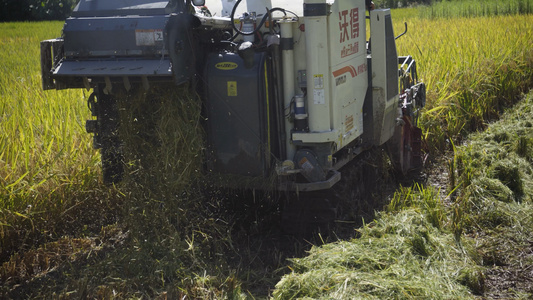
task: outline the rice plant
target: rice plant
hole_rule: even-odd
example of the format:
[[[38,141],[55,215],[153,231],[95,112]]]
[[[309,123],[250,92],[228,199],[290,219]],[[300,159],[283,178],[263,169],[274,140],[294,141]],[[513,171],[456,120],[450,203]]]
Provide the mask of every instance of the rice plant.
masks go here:
[[[455,0],[449,1],[436,1],[431,5],[420,8],[419,13],[422,18],[450,18],[473,17],[487,17],[503,15],[525,15],[533,13],[533,1],[529,0],[522,0],[500,1],[493,0],[485,1],[470,0],[464,1]]]
[[[78,230],[76,220],[105,218],[109,215],[88,211],[82,218],[80,208],[100,203],[102,209],[111,204],[110,191],[102,190],[98,188],[99,166],[99,155],[92,148],[91,137],[85,133],[84,125],[85,119],[89,116],[84,92],[79,90],[43,92],[41,85],[39,44],[41,40],[53,38],[61,35],[62,22],[44,22],[40,23],[0,23],[0,99],[0,203],[0,256],[3,260],[16,250],[36,245],[57,234],[66,234],[65,230]]]
[[[521,94],[533,86],[533,25],[533,15],[500,16],[480,18],[436,19],[421,19],[415,16],[407,16],[401,13],[397,19],[393,10],[393,19],[397,22],[394,28],[401,28],[404,21],[409,23],[409,33],[397,40],[398,53],[411,53],[417,60],[419,73],[428,88],[427,103],[421,122],[430,149],[451,149],[451,145],[448,141],[452,138],[457,144],[466,133],[485,128],[487,122],[498,117],[504,108],[513,104],[519,99]]]

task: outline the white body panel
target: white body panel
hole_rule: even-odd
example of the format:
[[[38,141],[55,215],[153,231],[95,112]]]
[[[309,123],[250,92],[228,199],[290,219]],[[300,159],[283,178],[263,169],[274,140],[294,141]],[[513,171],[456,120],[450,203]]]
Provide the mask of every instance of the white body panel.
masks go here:
[[[305,66],[299,66],[307,71],[307,102],[309,114],[309,133],[293,133],[293,140],[300,141],[304,143],[317,143],[334,142],[337,150],[361,136],[363,132],[363,124],[362,109],[368,84],[368,80],[365,37],[366,29],[364,1],[356,0],[349,1],[329,1],[330,7],[329,16],[305,17],[305,48],[295,49],[295,57],[306,56]],[[315,1],[311,3],[325,3],[325,1]]]
[[[370,13],[371,20],[372,74],[372,96],[374,108],[374,120],[382,120],[381,125],[375,124],[376,128],[374,139],[375,143],[379,145],[383,144],[393,136],[396,125],[396,121],[398,113],[398,105],[399,97],[397,89],[398,84],[397,61],[397,54],[394,40],[387,40],[386,32],[387,30],[387,22],[391,22],[390,10],[375,10]],[[391,64],[394,69],[395,73],[390,75],[390,70]],[[391,36],[388,39],[394,38],[394,33],[390,32]],[[397,86],[395,90],[391,85]]]
[[[330,94],[329,65],[330,67],[328,27],[328,16],[314,16],[305,18],[306,48],[307,94],[309,118],[309,132],[327,133],[334,130],[331,117],[333,103]],[[325,0],[307,0],[306,3],[325,3]]]
[[[294,95],[305,94],[309,128],[309,132],[292,132],[293,124],[287,117],[285,125],[288,138],[286,145],[288,159],[293,157],[296,143],[333,143],[333,153],[363,135],[363,106],[368,86],[368,62],[366,50],[366,9],[364,0],[301,0],[291,1],[275,0],[242,0],[236,11],[235,18],[246,12],[256,12],[259,21],[266,8],[280,7],[296,14],[298,18],[291,14],[286,15],[293,20],[289,24],[281,24],[281,38],[293,38],[294,47],[293,51],[282,51],[282,64],[285,88],[283,92],[285,110],[289,109]],[[228,24],[228,19],[237,0],[207,0],[206,5],[212,15],[223,23]],[[304,5],[328,5],[328,15],[304,16]],[[379,128],[388,132],[377,132],[379,141],[383,135],[388,139],[389,124],[384,124]],[[381,108],[388,111],[394,108],[393,101],[386,101],[389,106]],[[303,79],[298,78],[299,74],[306,74],[306,86],[301,87]],[[283,17],[283,13],[277,12],[273,16],[278,19]],[[379,96],[380,91],[374,90],[374,96]],[[378,65],[379,70],[373,70],[374,74],[382,71]],[[376,88],[380,88],[379,78],[374,78],[378,80]],[[382,42],[375,41],[376,46]],[[292,32],[286,32],[290,27]],[[381,61],[383,56],[378,56]]]
[[[236,11],[236,16],[240,16],[243,12],[256,12],[257,16],[262,16],[266,11],[265,7],[272,8],[279,7],[290,11],[299,16],[303,16],[303,0],[292,0],[288,1],[284,0],[243,0],[239,5]],[[205,5],[209,10],[213,16],[224,17],[229,17],[234,6],[237,0],[206,0]],[[276,14],[283,15],[278,13]]]
[[[296,73],[294,61],[294,49],[286,49],[282,51],[282,57],[283,67],[282,65],[284,86],[283,94],[284,100],[283,98],[284,107],[287,108],[291,106],[295,95],[302,92],[296,90]],[[280,22],[281,38],[284,39],[293,39],[293,31],[298,30],[296,26],[297,22],[294,20],[285,20]],[[286,157],[293,158],[296,151],[295,147],[290,139],[289,138],[285,139],[286,152]],[[285,135],[290,138],[292,129],[291,124],[287,118],[285,121]]]
[[[364,1],[336,1],[332,8],[337,14],[331,14],[329,21],[329,35],[332,40],[330,44],[330,67],[329,71],[331,88],[330,95],[331,99],[335,99],[332,111],[334,128],[340,133],[338,144],[339,149],[363,134],[363,122],[362,109],[368,85],[368,80],[366,52],[366,29]]]

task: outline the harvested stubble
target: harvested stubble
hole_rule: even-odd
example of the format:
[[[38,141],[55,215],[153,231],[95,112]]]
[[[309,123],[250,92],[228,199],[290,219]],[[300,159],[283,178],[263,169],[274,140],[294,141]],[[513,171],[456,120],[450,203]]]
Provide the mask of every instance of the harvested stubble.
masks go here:
[[[201,121],[201,100],[186,87],[177,87],[173,85],[153,86],[147,93],[140,89],[117,97],[119,100],[118,107],[120,114],[120,125],[119,134],[122,140],[127,184],[139,183],[138,178],[144,178],[141,182],[153,189],[167,190],[173,193],[186,189],[201,175],[204,147],[204,136]],[[148,179],[153,182],[143,182]]]
[[[154,86],[147,92],[141,89],[135,90],[124,95],[118,95],[118,107],[120,114],[119,136],[122,142],[122,149],[124,157],[125,173],[123,184],[127,199],[126,223],[133,228],[133,233],[142,235],[142,239],[158,237],[153,232],[154,227],[160,231],[172,228],[188,228],[197,221],[190,217],[192,213],[201,211],[202,194],[197,188],[202,172],[204,136],[201,123],[201,103],[196,95],[190,93],[187,87],[178,88],[171,86]]]
[[[443,203],[438,197],[439,193],[428,187],[401,188],[392,199],[387,212],[380,213],[375,221],[361,228],[359,238],[312,248],[308,257],[292,260],[292,273],[283,277],[276,287],[274,298],[285,299],[302,298],[327,299],[473,299],[477,295],[508,299],[530,299],[533,280],[527,276],[533,265],[531,242],[533,238],[533,163],[524,149],[530,149],[526,141],[533,138],[532,114],[533,92],[514,109],[504,115],[502,121],[491,125],[486,132],[473,135],[471,144],[457,148],[453,172],[460,186],[456,189],[458,198]]]
[[[171,298],[185,297],[211,299],[223,298],[230,294],[232,298],[240,297],[240,284],[231,276],[224,253],[230,251],[232,244],[229,229],[223,215],[214,215],[220,211],[218,200],[209,198],[209,190],[213,188],[204,179],[203,164],[205,136],[203,130],[201,113],[202,105],[198,95],[190,90],[188,86],[162,85],[153,84],[148,92],[141,89],[117,93],[120,118],[119,134],[121,138],[125,167],[125,174],[121,189],[125,194],[123,227],[128,233],[127,248],[114,253],[110,259],[98,263],[99,267],[106,263],[111,265],[112,272],[122,279],[117,288],[123,295],[134,296],[142,291],[151,297],[165,295]],[[94,271],[101,271],[97,266]]]
[[[489,294],[496,298],[530,299],[533,280],[527,271],[533,267],[533,256],[531,252],[531,242],[533,238],[533,163],[531,159],[531,146],[528,141],[533,140],[533,129],[531,123],[533,116],[533,93],[530,93],[516,108],[504,114],[502,120],[490,125],[488,131],[472,135],[470,144],[458,148],[456,155],[457,169],[455,173],[460,185],[458,198],[455,207],[456,211],[462,211],[463,216],[458,223],[459,229],[477,238],[478,242],[477,250],[481,259],[481,264],[487,267]]]
[[[466,253],[470,246],[466,247],[456,240],[452,234],[444,234],[427,222],[426,216],[415,209],[407,209],[394,213],[380,214],[375,222],[367,225],[360,230],[361,236],[354,240],[335,243],[313,248],[307,257],[299,259],[293,259],[291,267],[293,271],[290,275],[286,275],[277,285],[273,296],[277,299],[295,299],[301,297],[309,297],[315,299],[405,299],[414,298],[437,299],[452,299],[469,298],[472,291],[459,282],[463,281],[475,288],[482,285],[483,276]]]
[[[480,227],[485,230],[494,229],[501,226],[512,227],[517,221],[518,214],[516,212],[523,209],[522,205],[528,206],[533,200],[533,166],[530,156],[531,147],[527,141],[533,140],[533,130],[530,121],[533,116],[531,107],[532,99],[531,93],[519,106],[515,111],[506,113],[502,121],[490,125],[489,129],[484,133],[473,135],[469,144],[460,148],[460,152],[456,156],[457,169],[454,175],[457,176],[462,187],[462,194],[458,201],[471,215],[471,219],[465,221],[469,227]],[[524,148],[529,150],[524,152]]]

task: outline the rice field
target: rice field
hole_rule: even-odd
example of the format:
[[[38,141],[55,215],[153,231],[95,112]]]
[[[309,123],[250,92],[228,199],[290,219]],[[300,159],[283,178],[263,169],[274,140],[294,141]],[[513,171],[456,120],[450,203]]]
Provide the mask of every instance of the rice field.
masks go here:
[[[183,214],[179,207],[161,207],[161,195],[138,186],[145,199],[133,199],[130,193],[101,184],[100,155],[93,149],[91,136],[85,132],[85,120],[91,118],[86,102],[90,92],[80,90],[42,91],[39,61],[39,41],[60,36],[63,22],[41,22],[37,23],[0,23],[0,261],[2,265],[0,278],[18,272],[9,261],[18,262],[29,249],[39,252],[39,247],[50,242],[66,245],[64,237],[98,237],[104,241],[109,239],[109,233],[119,217],[132,229],[143,219],[149,227],[141,227],[127,238],[128,251],[110,254],[90,268],[59,290],[67,293],[82,284],[91,285],[83,276],[101,277],[104,268],[110,275],[92,283],[92,295],[111,295],[116,292],[119,297],[160,296],[173,289],[174,295],[204,298],[245,298],[242,288],[247,282],[228,266],[223,257],[210,260],[210,255],[232,248],[232,243],[225,234],[229,230],[211,214]],[[437,199],[438,192],[420,187],[399,191],[390,208],[392,215],[385,213],[373,224],[361,229],[362,236],[367,237],[360,246],[349,241],[312,250],[308,258],[294,260],[290,267],[295,271],[279,282],[273,296],[282,300],[290,296],[323,297],[356,293],[393,291],[398,295],[452,298],[482,293],[480,261],[472,241],[462,236],[472,232],[472,226],[482,222],[481,215],[466,215],[474,203],[466,196],[491,186],[492,180],[481,181],[467,158],[459,156],[451,166],[457,184],[464,184],[456,191],[459,200],[451,211]],[[429,153],[436,154],[443,150],[455,150],[471,132],[486,129],[489,123],[501,116],[505,108],[514,105],[533,84],[533,14],[515,14],[512,10],[502,15],[502,9],[482,8],[483,14],[455,6],[440,7],[438,3],[435,7],[399,9],[392,12],[396,35],[403,30],[403,23],[408,22],[409,32],[397,41],[399,55],[410,54],[417,60],[419,75],[427,85],[428,101],[421,122]],[[397,251],[403,251],[413,268],[407,269],[391,259],[392,251],[383,259],[368,255],[355,262],[350,257],[364,249],[387,249],[383,247],[397,247]],[[174,189],[164,196],[190,201],[198,210],[213,211],[221,210],[204,203],[205,196],[192,191],[180,194]],[[323,255],[333,258],[340,253],[343,262],[331,262],[326,273],[321,273],[315,261]],[[524,139],[513,145],[528,158],[531,152],[531,141]],[[70,242],[82,254],[94,240]],[[394,280],[351,284],[361,279],[357,276]],[[433,283],[431,296],[421,282],[430,278],[441,280]],[[176,230],[175,224],[185,224],[192,220],[196,225],[187,227],[187,232]],[[511,195],[509,190],[497,185],[492,193]],[[530,1],[510,1],[515,5],[529,9]],[[168,172],[178,172],[187,161],[181,161]],[[136,203],[134,208],[123,210],[125,201]],[[161,226],[160,233],[147,238],[153,231],[153,226]],[[337,268],[353,270],[348,275],[340,275]],[[188,150],[201,151],[201,146],[191,143]],[[417,277],[410,278],[410,270],[421,271]],[[186,176],[197,173],[194,164],[188,172]],[[360,273],[353,271],[359,264],[365,267]],[[492,252],[487,257],[501,250],[487,246]],[[137,266],[133,261],[143,261],[145,266]],[[369,294],[387,297],[391,294]],[[524,196],[531,192],[524,187]],[[316,276],[333,281],[321,281]],[[147,288],[143,282],[153,284]],[[55,266],[49,261],[48,268]]]
[[[529,0],[517,0],[501,1],[487,0],[483,1],[469,0],[453,0],[451,1],[436,1],[431,5],[419,9],[419,16],[422,18],[428,18],[432,19],[437,18],[461,18],[501,16],[502,15],[525,15],[533,13],[533,1]]]
[[[94,176],[96,171],[95,164],[98,156],[91,150],[91,138],[84,133],[85,119],[89,117],[85,103],[87,94],[78,90],[55,92],[46,92],[42,90],[40,77],[39,40],[56,37],[60,34],[61,22],[51,23],[12,23],[2,24],[1,49],[1,61],[0,94],[2,98],[2,105],[0,109],[2,132],[0,143],[2,170],[2,177],[10,196],[26,191],[30,197],[32,192],[38,193],[46,186],[58,186],[63,181],[71,182],[81,173]],[[78,172],[83,168],[90,168],[84,172]]]
[[[99,154],[92,150],[91,137],[85,133],[85,119],[89,117],[86,102],[87,92],[79,91],[44,92],[41,87],[39,49],[39,41],[57,37],[61,32],[62,22],[42,22],[40,23],[2,23],[0,37],[0,234],[0,258],[4,261],[16,250],[29,248],[56,235],[68,234],[63,229],[75,230],[64,222],[75,223],[72,213],[89,202],[94,202],[95,197],[106,207],[108,191],[99,188]]]
[[[443,149],[450,146],[449,140],[458,141],[467,133],[484,128],[488,121],[498,117],[503,108],[512,104],[531,87],[533,74],[533,28],[531,24],[533,20],[532,15],[496,16],[477,18],[436,19],[416,18],[413,10],[407,9],[412,12],[411,17],[400,11],[397,16],[393,13],[396,29],[402,28],[403,22],[408,22],[409,32],[397,41],[399,54],[411,54],[417,60],[418,70],[428,89],[428,103],[423,115],[422,123],[428,146],[433,149]]]

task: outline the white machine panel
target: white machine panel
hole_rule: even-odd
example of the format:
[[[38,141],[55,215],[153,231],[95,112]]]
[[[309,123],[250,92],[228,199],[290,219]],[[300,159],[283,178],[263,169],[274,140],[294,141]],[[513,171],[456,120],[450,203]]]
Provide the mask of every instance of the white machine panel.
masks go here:
[[[360,0],[329,1],[321,0],[306,0],[306,3],[327,3],[329,8],[328,16],[305,17],[305,47],[307,79],[309,122],[310,133],[293,133],[293,139],[308,143],[335,142],[338,150],[363,134],[363,119],[362,110],[368,86],[368,72],[366,46],[366,15],[365,2]]]
[[[240,16],[243,12],[256,12],[258,16],[262,16],[266,11],[265,7],[272,8],[279,7],[295,13],[299,16],[303,16],[303,1],[298,1],[290,0],[292,1],[280,0],[243,0],[239,5],[236,11],[236,16]],[[234,6],[237,0],[206,0],[205,6],[207,7],[213,16],[224,17],[229,17]]]
[[[330,41],[329,46],[330,60],[330,95],[332,102],[333,125],[340,135],[338,143],[339,148],[351,142],[363,133],[363,122],[362,109],[368,84],[365,31],[366,33],[365,10],[364,1],[354,0],[350,1],[336,1],[332,7],[332,13],[329,17],[329,33]]]

